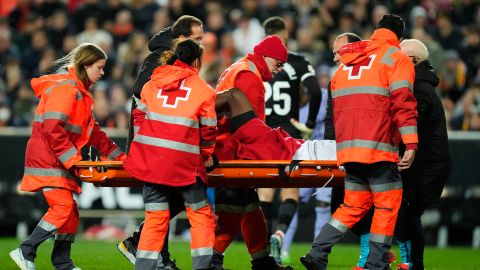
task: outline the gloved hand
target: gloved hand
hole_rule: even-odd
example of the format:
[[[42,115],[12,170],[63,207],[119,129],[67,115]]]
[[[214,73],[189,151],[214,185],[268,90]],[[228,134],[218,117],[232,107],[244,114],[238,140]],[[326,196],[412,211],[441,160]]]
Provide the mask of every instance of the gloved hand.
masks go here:
[[[306,140],[310,139],[313,133],[313,129],[309,128],[304,124],[299,122],[295,119],[291,118],[290,121],[293,126],[298,130],[300,131],[302,139]]]
[[[206,168],[206,172],[208,173],[212,171],[219,166],[219,162],[218,158],[214,155],[212,155],[209,160],[205,161],[204,164]]]

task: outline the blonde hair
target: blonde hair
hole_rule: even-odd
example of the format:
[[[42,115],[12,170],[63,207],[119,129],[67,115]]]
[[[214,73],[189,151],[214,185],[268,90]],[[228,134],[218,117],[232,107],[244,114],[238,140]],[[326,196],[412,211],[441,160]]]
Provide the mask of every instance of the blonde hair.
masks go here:
[[[428,50],[424,43],[417,39],[404,39],[400,44],[401,50],[409,56],[412,56],[417,58],[421,61],[427,60],[429,55]]]
[[[93,64],[97,62],[98,60],[107,59],[107,55],[99,46],[92,43],[82,43],[75,48],[69,53],[65,56],[59,59],[52,64],[55,66],[59,66],[59,69],[73,67],[75,71],[77,78],[86,86],[90,85],[91,83],[86,72],[85,67]]]

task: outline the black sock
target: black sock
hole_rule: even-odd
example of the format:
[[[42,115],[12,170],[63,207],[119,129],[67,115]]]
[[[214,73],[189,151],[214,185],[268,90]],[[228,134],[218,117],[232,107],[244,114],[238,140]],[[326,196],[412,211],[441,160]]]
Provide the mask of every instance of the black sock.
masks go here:
[[[288,199],[284,201],[283,201],[279,209],[279,222],[277,227],[278,228],[276,229],[281,231],[285,234],[291,222],[291,221],[297,210],[298,204],[298,202],[292,199]]]
[[[272,233],[272,202],[265,202],[261,201],[260,204],[262,210],[266,220],[267,226],[267,237],[269,238]]]

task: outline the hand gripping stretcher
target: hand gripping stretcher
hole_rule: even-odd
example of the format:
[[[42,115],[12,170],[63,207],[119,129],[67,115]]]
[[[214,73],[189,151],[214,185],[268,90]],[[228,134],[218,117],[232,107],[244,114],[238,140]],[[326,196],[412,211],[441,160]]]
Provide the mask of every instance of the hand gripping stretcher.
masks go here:
[[[208,174],[208,186],[213,187],[242,188],[263,188],[267,187],[274,188],[297,187],[322,187],[343,186],[343,181],[345,173],[342,167],[338,167],[335,160],[308,160],[300,161],[296,160],[292,161],[284,160],[232,160],[230,161],[220,161],[219,166]],[[80,161],[74,167],[77,174],[82,181],[91,183],[97,186],[106,187],[139,187],[143,186],[143,182],[132,178],[124,168],[122,161]]]

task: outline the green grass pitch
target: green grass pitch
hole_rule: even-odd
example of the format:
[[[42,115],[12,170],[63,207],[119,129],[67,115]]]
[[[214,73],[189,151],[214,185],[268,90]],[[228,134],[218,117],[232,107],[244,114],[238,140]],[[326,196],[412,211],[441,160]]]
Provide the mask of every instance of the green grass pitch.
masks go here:
[[[117,250],[115,242],[78,239],[73,246],[72,253],[72,257],[77,266],[85,270],[110,270],[133,269],[133,267]],[[425,264],[427,270],[438,270],[442,269],[455,270],[480,270],[480,251],[467,248],[452,248],[440,249],[427,247],[425,254]],[[342,269],[352,269],[356,262],[358,254],[358,246],[354,245],[339,244],[334,246],[333,252],[330,256],[329,270]],[[250,259],[244,243],[239,242],[235,242],[227,250],[225,258],[225,268],[235,270],[250,269]],[[182,269],[191,269],[191,262],[188,242],[173,241],[170,245],[172,257],[176,259],[178,266]],[[0,269],[3,270],[17,269],[13,262],[8,256],[8,252],[18,246],[19,241],[12,238],[0,238]],[[52,247],[53,241],[48,241],[41,245],[38,251],[38,256],[35,262],[38,270],[42,270],[53,269],[50,260],[50,254]],[[304,269],[298,259],[309,250],[310,244],[306,243],[296,243],[292,246],[291,253],[291,265],[296,269]],[[395,246],[394,250],[397,255],[397,262],[399,259],[399,251]]]

